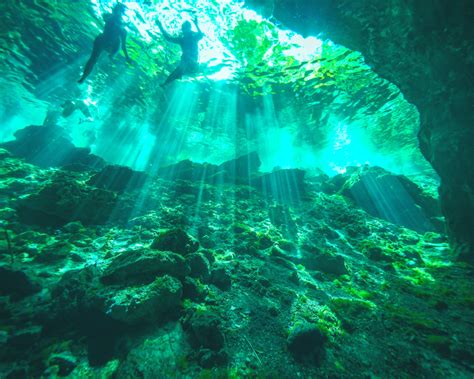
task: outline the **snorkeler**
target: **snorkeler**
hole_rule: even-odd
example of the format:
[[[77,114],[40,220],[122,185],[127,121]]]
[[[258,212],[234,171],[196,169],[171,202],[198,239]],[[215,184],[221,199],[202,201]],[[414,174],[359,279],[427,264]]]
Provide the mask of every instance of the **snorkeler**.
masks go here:
[[[192,31],[192,26],[189,21],[185,21],[182,25],[182,37],[173,37],[164,30],[163,26],[159,20],[157,20],[157,24],[167,41],[180,45],[182,52],[181,60],[177,68],[172,72],[161,86],[165,86],[175,80],[179,79],[184,75],[188,75],[196,73],[199,67],[198,62],[198,42],[205,36],[200,29],[196,18],[195,17],[194,22],[198,31],[197,33]]]
[[[121,46],[128,63],[132,62],[128,54],[126,43],[126,39],[127,33],[124,27],[122,18],[126,9],[125,5],[118,3],[113,9],[112,14],[108,14],[106,17],[106,21],[103,33],[98,36],[94,41],[93,50],[89,59],[85,67],[84,72],[81,78],[78,82],[83,83],[85,79],[89,76],[99,57],[103,51],[109,52],[111,59],[118,52]]]

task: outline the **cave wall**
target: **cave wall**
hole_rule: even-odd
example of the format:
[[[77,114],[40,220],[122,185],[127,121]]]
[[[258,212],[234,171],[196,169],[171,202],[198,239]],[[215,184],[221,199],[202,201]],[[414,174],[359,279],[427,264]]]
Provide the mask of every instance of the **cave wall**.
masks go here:
[[[291,0],[247,0],[246,5],[269,17],[273,16],[287,27],[304,35],[321,35],[347,47],[361,52],[370,66],[380,75],[398,86],[409,101],[416,105],[420,113],[419,143],[421,151],[441,177],[440,193],[441,205],[447,221],[447,230],[453,249],[461,259],[474,261],[474,40],[474,2],[470,0],[392,0],[388,1],[372,0],[313,0],[309,1]]]

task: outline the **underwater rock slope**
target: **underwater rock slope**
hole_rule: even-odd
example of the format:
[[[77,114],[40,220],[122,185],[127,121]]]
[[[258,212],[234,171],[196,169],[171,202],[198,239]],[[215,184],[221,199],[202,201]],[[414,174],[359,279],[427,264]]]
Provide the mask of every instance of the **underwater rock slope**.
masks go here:
[[[157,377],[368,377],[469,377],[474,371],[474,302],[472,291],[472,267],[450,261],[446,237],[433,231],[423,233],[399,226],[365,212],[350,199],[343,196],[345,185],[337,187],[338,180],[321,177],[301,182],[304,187],[280,197],[261,181],[281,181],[288,173],[243,184],[239,181],[200,180],[205,165],[184,162],[174,165],[175,179],[169,166],[156,178],[146,177],[137,184],[138,173],[120,167],[76,170],[41,168],[18,159],[0,149],[0,212],[4,234],[0,247],[0,372],[2,377],[100,377],[104,378]],[[225,164],[223,178],[229,177],[229,171],[257,174],[258,158],[254,156],[246,170],[241,158]],[[117,181],[98,180],[100,172],[118,172]],[[344,179],[356,183],[349,173]]]
[[[322,32],[334,41],[354,50],[362,52],[367,62],[380,75],[398,86],[409,101],[416,105],[420,113],[421,126],[419,136],[421,151],[441,177],[440,195],[443,212],[447,219],[448,232],[453,246],[463,259],[474,260],[474,167],[472,163],[474,159],[474,128],[474,113],[472,107],[474,103],[474,93],[472,89],[474,66],[474,29],[471,22],[474,17],[474,2],[466,0],[426,2],[422,0],[410,1],[392,1],[389,6],[377,0],[363,1],[343,1],[319,0],[298,2],[290,0],[247,0],[246,5],[272,15],[297,32],[314,35]]]

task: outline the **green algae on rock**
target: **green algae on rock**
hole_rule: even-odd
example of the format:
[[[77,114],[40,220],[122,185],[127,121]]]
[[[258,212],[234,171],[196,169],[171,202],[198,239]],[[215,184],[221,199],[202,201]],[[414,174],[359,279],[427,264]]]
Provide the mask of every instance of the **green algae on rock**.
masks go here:
[[[0,179],[0,377],[148,378],[332,377],[471,377],[474,370],[472,266],[459,260],[459,253],[468,259],[472,240],[472,145],[469,74],[472,61],[471,4],[464,0],[445,3],[354,1],[218,0],[160,2],[126,1],[127,44],[134,65],[127,64],[119,52],[112,61],[102,57],[86,83],[76,85],[83,63],[115,1],[56,2],[41,0],[1,3],[0,70]],[[157,17],[177,37],[182,21],[195,18],[206,36],[199,43],[200,71],[162,89],[157,86],[176,66],[180,50],[166,43],[156,24]],[[254,11],[270,12],[267,19]]]

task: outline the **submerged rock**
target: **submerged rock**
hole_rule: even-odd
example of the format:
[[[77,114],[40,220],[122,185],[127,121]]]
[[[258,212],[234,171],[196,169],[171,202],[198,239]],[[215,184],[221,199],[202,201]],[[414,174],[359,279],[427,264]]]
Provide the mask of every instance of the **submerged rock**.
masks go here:
[[[196,252],[199,247],[199,242],[192,237],[187,234],[184,230],[178,228],[176,229],[172,229],[161,232],[155,239],[151,245],[151,248],[163,251],[172,251],[172,252],[184,255]]]
[[[204,349],[204,348],[199,351],[198,355],[199,365],[205,369],[209,369],[214,367],[223,366],[227,364],[229,359],[227,352],[223,349],[218,351],[214,351],[210,349]]]
[[[43,329],[40,325],[33,325],[15,332],[11,335],[8,338],[7,344],[11,347],[24,349],[30,347],[40,339]]]
[[[211,275],[210,282],[220,289],[225,290],[231,289],[230,288],[232,284],[232,277],[230,272],[227,268],[222,266],[223,267],[217,267],[212,270]]]
[[[391,222],[420,232],[435,231],[442,232],[444,228],[438,219],[441,215],[438,200],[403,175],[394,175],[379,167],[370,167],[366,166],[361,168],[350,168],[347,173],[338,175],[330,180],[334,186],[334,190],[348,197],[371,215],[385,219]]]
[[[232,160],[225,162],[218,166],[219,171],[225,171],[229,178],[233,178],[238,182],[249,183],[250,178],[257,173],[259,168],[261,164],[261,160],[256,152],[251,152],[251,153],[244,155]]]
[[[27,224],[35,224],[45,226],[58,226],[66,224],[72,221],[81,221],[84,225],[93,224],[99,224],[104,223],[110,220],[112,212],[117,219],[124,218],[129,214],[132,208],[132,204],[126,199],[119,201],[119,197],[114,193],[106,190],[94,188],[83,184],[70,175],[61,174],[55,177],[38,192],[27,197],[19,200],[16,205],[17,211],[21,221]]]
[[[326,339],[326,337],[316,325],[303,321],[297,321],[291,328],[287,339],[288,349],[298,361],[306,358],[318,358],[323,350]]]
[[[130,191],[140,188],[144,185],[147,179],[147,175],[143,172],[135,171],[127,167],[115,165],[107,165],[98,173],[92,176],[87,183],[88,184],[96,187],[118,192],[122,192],[127,190]]]
[[[101,158],[90,153],[90,148],[78,148],[73,145],[68,134],[65,129],[59,126],[49,124],[41,126],[28,126],[15,132],[15,140],[4,143],[0,145],[15,155],[24,158],[30,163],[43,167],[58,167],[70,165],[81,165],[89,169],[99,169],[105,166],[105,161]]]
[[[37,292],[41,289],[40,285],[33,281],[28,274],[23,271],[14,269],[4,266],[0,266],[0,295],[8,295],[15,299],[20,299],[27,296],[31,295]]]
[[[71,270],[64,273],[58,283],[52,287],[51,291],[53,299],[51,306],[51,310],[48,316],[51,321],[56,322],[56,320],[67,321],[79,319],[86,319],[89,314],[100,309],[102,302],[101,296],[98,295],[101,288],[99,281],[101,272],[97,267],[89,266],[82,269]]]
[[[158,275],[168,274],[173,276],[180,277],[186,276],[189,271],[184,259],[181,255],[166,251],[155,251],[147,249],[141,249],[143,250],[126,251],[114,259],[106,269],[101,279],[105,283],[120,283],[132,281],[144,283],[148,282]]]
[[[310,252],[306,252],[301,259],[301,263],[309,270],[316,270],[325,273],[335,275],[344,275],[348,273],[344,257],[326,252],[320,251],[319,249],[315,249]]]
[[[129,324],[139,324],[145,322],[159,321],[163,316],[177,308],[180,304],[182,293],[182,286],[179,280],[167,275],[158,278],[150,284],[142,286],[125,288],[115,293],[112,298],[108,299],[106,305],[106,314],[113,319]]]
[[[45,246],[38,255],[36,255],[34,259],[36,262],[47,263],[52,263],[69,257],[73,247],[69,242],[59,241],[52,244]]]
[[[202,347],[217,351],[221,350],[224,346],[224,342],[225,340],[224,335],[221,330],[221,321],[217,314],[210,311],[204,313],[200,312],[195,312],[191,315],[186,317],[183,322],[184,329],[187,333],[190,339],[191,345],[197,348]]]
[[[70,374],[74,370],[77,365],[77,359],[71,354],[67,352],[62,353],[56,353],[51,355],[48,360],[48,366],[58,366],[58,374],[62,376],[66,376]]]
[[[252,180],[251,184],[265,194],[271,196],[280,201],[296,201],[301,199],[305,192],[305,183],[304,181],[305,171],[297,169],[281,169],[259,176]]]
[[[120,365],[114,378],[121,379],[126,379],[139,377],[146,378],[153,378],[176,377],[178,372],[182,370],[183,359],[186,365],[187,363],[186,355],[190,349],[180,323],[170,323],[167,327],[150,333],[134,344],[133,348],[129,352]]]
[[[193,253],[186,256],[186,261],[190,268],[190,276],[201,279],[203,282],[207,282],[209,280],[211,271],[209,262],[207,258],[203,254],[199,253]]]
[[[166,179],[177,181],[177,180],[196,181],[202,181],[211,176],[214,175],[217,170],[217,165],[196,163],[189,160],[184,160],[177,163],[168,166],[162,167],[158,170],[158,175]]]

